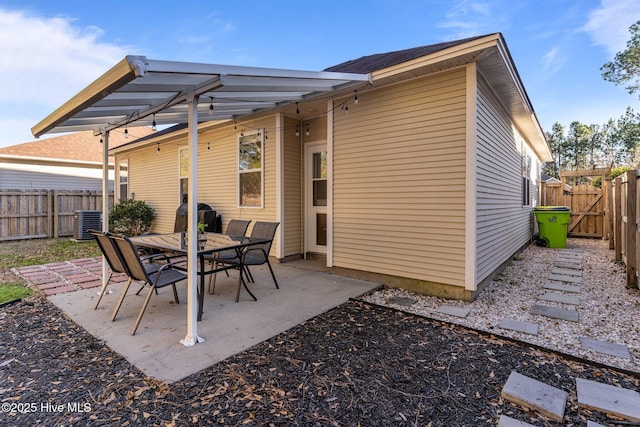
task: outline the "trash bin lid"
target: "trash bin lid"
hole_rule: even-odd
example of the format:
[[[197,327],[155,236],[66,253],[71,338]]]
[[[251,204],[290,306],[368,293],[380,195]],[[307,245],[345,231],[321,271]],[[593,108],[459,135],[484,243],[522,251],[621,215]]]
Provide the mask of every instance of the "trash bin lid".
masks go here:
[[[534,208],[534,211],[570,211],[570,208],[566,206],[538,206]]]

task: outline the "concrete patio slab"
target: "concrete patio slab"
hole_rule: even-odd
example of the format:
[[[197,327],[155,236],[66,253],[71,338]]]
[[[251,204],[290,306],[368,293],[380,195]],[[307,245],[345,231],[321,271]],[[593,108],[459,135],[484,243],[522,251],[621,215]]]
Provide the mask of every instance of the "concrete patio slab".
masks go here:
[[[627,346],[620,344],[597,340],[585,337],[580,337],[581,347],[585,349],[589,349],[597,352],[614,356],[621,357],[627,359],[631,359],[631,356]]]
[[[306,268],[303,260],[273,265],[281,289],[276,289],[266,267],[251,268],[256,283],[248,285],[259,301],[253,301],[243,289],[238,303],[234,302],[237,273],[233,272],[230,277],[219,274],[215,295],[205,294],[203,320],[197,323],[198,333],[205,341],[190,347],[183,346],[179,341],[185,338],[187,331],[187,296],[184,282],[178,284],[180,304],[173,304],[171,288],[160,289],[158,295],[153,295],[135,336],[130,336],[130,330],[141,307],[146,289],[138,297],[134,293],[140,288],[136,284],[132,285],[115,321],[110,321],[112,311],[123,288],[123,284],[109,285],[113,292],[103,298],[97,310],[93,309],[97,296],[97,289],[86,289],[48,297],[73,320],[151,377],[171,383],[186,377],[293,327],[311,318],[378,287],[378,283],[352,279]]]
[[[579,321],[579,315],[578,311],[562,309],[557,307],[549,306],[541,304],[534,304],[530,311],[533,314],[541,315],[562,320],[577,322]]]
[[[510,375],[503,389],[501,394],[504,399],[517,403],[534,410],[555,420],[561,422],[563,418],[568,394],[564,391],[513,371]]]
[[[615,415],[629,421],[636,422],[640,422],[640,394],[632,390],[584,379],[576,378],[578,406],[586,408],[593,409],[609,414]]]
[[[537,335],[539,330],[539,325],[535,323],[525,322],[512,319],[506,318],[500,322],[499,327],[505,329],[521,332],[532,335]]]

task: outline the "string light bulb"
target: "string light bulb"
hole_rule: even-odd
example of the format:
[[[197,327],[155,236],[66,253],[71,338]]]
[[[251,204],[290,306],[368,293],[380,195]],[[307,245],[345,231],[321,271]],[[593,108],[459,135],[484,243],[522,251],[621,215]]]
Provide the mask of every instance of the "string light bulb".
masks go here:
[[[155,113],[153,116],[152,129],[154,131],[158,130],[157,129],[157,125],[155,117]]]
[[[306,126],[305,135],[308,136],[310,135],[309,127],[308,123]]]
[[[207,142],[207,150],[210,150],[210,142]]]
[[[299,102],[296,102],[296,114],[300,114],[299,107]]]
[[[299,125],[296,125],[296,129],[295,134],[296,137],[300,136],[299,127]]]
[[[159,156],[160,152],[160,144],[158,141],[157,146],[156,154],[158,154]]]
[[[357,90],[355,90],[354,104],[357,105],[358,105],[359,102]]]
[[[129,128],[125,127],[124,134],[125,139],[129,138],[128,137],[128,129]]]
[[[213,101],[213,97],[210,97],[210,101],[209,112],[208,111],[209,116],[213,116],[214,114],[214,108]]]

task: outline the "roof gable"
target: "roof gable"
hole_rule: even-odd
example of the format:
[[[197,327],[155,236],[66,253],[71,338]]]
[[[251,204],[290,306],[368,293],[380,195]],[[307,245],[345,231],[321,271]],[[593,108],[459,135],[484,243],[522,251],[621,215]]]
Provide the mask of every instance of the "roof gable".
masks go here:
[[[364,56],[358,59],[350,60],[328,68],[324,71],[338,72],[361,73],[369,73],[406,62],[442,50],[453,47],[484,37],[483,35],[452,41],[395,51]]]

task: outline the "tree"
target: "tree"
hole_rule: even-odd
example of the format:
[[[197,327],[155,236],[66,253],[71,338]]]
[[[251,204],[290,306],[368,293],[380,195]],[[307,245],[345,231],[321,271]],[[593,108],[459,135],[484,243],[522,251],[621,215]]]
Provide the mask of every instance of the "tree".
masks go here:
[[[627,49],[616,54],[614,61],[604,64],[601,68],[602,75],[604,79],[617,85],[626,85],[625,87],[630,94],[640,91],[640,21],[638,21],[629,28],[632,37],[627,42]]]
[[[561,124],[556,122],[552,126],[551,132],[546,132],[545,136],[549,144],[554,160],[545,164],[543,168],[543,172],[550,176],[558,178],[561,171],[564,170],[565,162],[565,152],[564,148],[565,141],[564,128]]]

